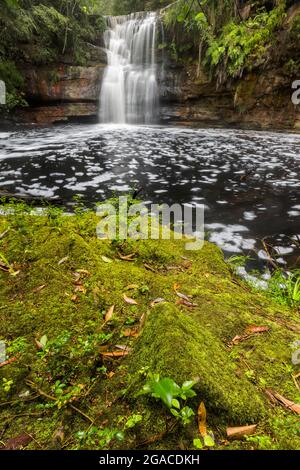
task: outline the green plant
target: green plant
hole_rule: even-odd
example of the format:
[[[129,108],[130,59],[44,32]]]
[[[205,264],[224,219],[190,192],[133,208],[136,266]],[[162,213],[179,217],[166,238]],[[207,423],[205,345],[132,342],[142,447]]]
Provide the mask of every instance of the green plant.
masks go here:
[[[196,392],[192,389],[196,382],[194,381],[185,381],[181,387],[173,380],[169,378],[160,378],[159,374],[154,374],[148,373],[148,380],[138,395],[150,395],[154,398],[161,400],[175,418],[179,420],[184,426],[190,423],[195,413],[190,407],[184,405],[182,402],[186,402],[190,398],[196,396]]]
[[[64,331],[54,339],[48,339],[43,344],[41,349],[37,354],[40,358],[45,369],[51,373],[52,378],[56,381],[58,388],[54,390],[61,396],[62,400],[69,400],[69,388],[66,397],[59,393],[60,388],[67,388],[69,384],[81,381],[84,374],[89,374],[97,369],[97,373],[105,374],[106,368],[97,367],[99,362],[99,347],[111,338],[111,334],[100,332],[88,333],[76,336],[71,331]],[[60,387],[58,382],[62,376],[66,385]],[[77,389],[72,389],[71,394],[76,395]]]
[[[300,271],[297,271],[290,276],[289,275],[286,286],[288,298],[292,305],[296,306],[300,306]]]
[[[14,340],[9,342],[8,343],[6,350],[6,355],[7,353],[8,358],[13,357],[19,354],[23,354],[26,350],[28,345],[27,344],[26,339],[23,337],[19,337]]]
[[[288,305],[295,308],[300,308],[300,270],[296,270],[292,272],[288,275],[281,270],[277,269],[273,274],[268,283],[267,293],[279,303]]]
[[[57,380],[54,385],[53,387],[53,391],[55,398],[56,396],[56,400],[53,404],[53,406],[55,406],[59,409],[60,409],[70,403],[79,399],[84,387],[82,384],[69,387],[66,386],[66,384],[61,382],[62,381]]]
[[[117,429],[110,429],[108,428],[100,429],[94,426],[93,426],[87,431],[80,431],[76,433],[75,437],[78,439],[80,448],[85,447],[83,448],[90,447],[95,447],[95,446],[99,449],[104,449],[108,447],[111,442],[115,440],[120,442],[124,440],[124,433]]]
[[[276,447],[272,442],[272,440],[270,436],[264,435],[258,435],[254,436],[246,436],[246,440],[250,443],[255,445],[257,449],[262,450],[267,450],[276,449]]]
[[[3,386],[4,392],[9,393],[12,387],[14,382],[13,380],[9,380],[5,378],[2,379],[3,382]]]
[[[100,429],[94,426],[91,427],[88,431],[84,432],[81,431],[76,433],[76,437],[79,441],[81,447],[91,447],[96,446],[101,449],[106,448],[114,441],[122,442],[124,440],[126,432],[128,432],[140,423],[143,419],[142,415],[138,414],[134,414],[127,418],[121,415],[117,421],[118,428],[108,428]]]
[[[300,35],[300,14],[298,14],[294,19],[291,26],[290,31],[290,35],[293,40],[298,41],[299,41]]]
[[[135,427],[137,425],[142,422],[143,418],[143,416],[139,414],[133,414],[127,419],[125,424],[124,429],[131,429]]]
[[[234,255],[236,256],[231,256],[227,261],[229,265],[233,268],[241,267],[245,266],[247,262],[251,260],[251,257],[247,256],[239,255]]]
[[[225,25],[220,35],[210,40],[206,54],[206,63],[212,68],[225,68],[229,76],[236,77],[240,76],[242,72],[245,68],[251,69],[255,63],[262,60],[273,37],[273,33],[282,22],[285,15],[285,2],[280,2],[278,6],[269,12],[262,9],[255,17],[243,22],[238,22],[234,20]]]

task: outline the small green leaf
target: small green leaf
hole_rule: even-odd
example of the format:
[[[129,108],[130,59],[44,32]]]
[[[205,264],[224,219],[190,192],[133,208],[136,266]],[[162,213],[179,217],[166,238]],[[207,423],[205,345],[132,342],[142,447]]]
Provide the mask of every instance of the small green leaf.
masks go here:
[[[173,399],[172,402],[172,406],[175,408],[180,409],[180,404],[178,400],[177,399]]]
[[[203,443],[202,445],[201,439],[198,438],[193,440],[193,444],[195,448],[200,450],[201,449],[203,448]]]
[[[125,429],[130,429],[134,427],[143,420],[143,419],[142,415],[138,414],[137,414],[129,417],[125,425]]]
[[[208,434],[205,436],[204,437],[204,445],[207,447],[211,447],[215,446],[215,442],[212,436]]]
[[[160,398],[167,407],[170,408],[172,407],[172,403],[173,397],[178,396],[180,389],[180,388],[172,379],[164,378],[157,381],[153,381],[151,385],[152,396],[156,398]]]
[[[48,339],[46,335],[45,335],[40,339],[40,343],[43,349],[45,349],[46,345],[48,341]]]
[[[182,390],[187,390],[192,388],[197,382],[193,381],[185,381],[182,386]]]

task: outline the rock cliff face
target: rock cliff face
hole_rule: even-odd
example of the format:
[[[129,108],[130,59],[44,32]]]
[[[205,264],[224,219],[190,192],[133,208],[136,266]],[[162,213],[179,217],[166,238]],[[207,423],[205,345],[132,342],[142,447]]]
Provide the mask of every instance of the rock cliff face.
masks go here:
[[[241,79],[230,83],[218,90],[215,83],[210,81],[203,70],[199,70],[196,65],[192,65],[179,67],[174,64],[168,64],[160,83],[163,120],[181,123],[188,123],[198,125],[222,125],[269,129],[285,129],[300,132],[300,105],[296,106],[292,103],[292,79],[284,74],[282,70],[276,68],[247,74]]]
[[[283,74],[281,70],[271,69],[262,73],[254,72],[218,90],[213,82],[209,81],[203,70],[198,70],[196,65],[180,66],[170,61],[166,64],[163,75],[160,80],[161,118],[162,123],[174,123],[201,125],[222,125],[269,129],[285,129],[300,132],[300,107],[293,104],[291,98],[293,92],[291,79]],[[84,67],[64,65],[40,68],[28,68],[23,71],[26,83],[25,94],[30,106],[19,111],[18,118],[26,122],[38,124],[46,124],[76,119],[97,121],[98,117],[100,90],[105,67],[103,62]]]
[[[29,103],[29,107],[18,111],[18,117],[23,121],[38,124],[46,124],[74,119],[76,118],[97,120],[99,104],[100,89],[103,75],[106,64],[105,65],[106,54],[98,47],[98,56],[95,57],[95,61],[85,66],[74,66],[66,64],[60,64],[43,67],[27,67],[22,70],[25,81],[25,87],[24,91],[26,99]]]

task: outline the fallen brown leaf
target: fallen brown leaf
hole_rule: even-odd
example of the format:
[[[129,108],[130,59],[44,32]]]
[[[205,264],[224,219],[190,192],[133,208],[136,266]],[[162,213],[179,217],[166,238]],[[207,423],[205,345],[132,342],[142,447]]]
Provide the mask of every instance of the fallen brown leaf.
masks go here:
[[[176,290],[176,295],[180,298],[188,302],[190,302],[190,297],[177,291]]]
[[[236,345],[240,343],[242,341],[248,338],[249,336],[250,335],[242,336],[238,335],[236,336],[231,340],[229,344],[232,345]]]
[[[115,307],[116,306],[112,305],[107,312],[105,316],[105,322],[107,322],[111,320],[113,316]]]
[[[134,253],[127,255],[123,255],[120,253],[118,253],[120,259],[126,261],[131,262],[135,261],[135,253]]]
[[[136,301],[133,299],[129,297],[125,294],[123,294],[123,299],[124,297],[125,302],[131,305],[136,305],[138,304],[137,301]]]
[[[62,444],[65,438],[65,435],[64,428],[65,427],[61,426],[54,432],[53,436],[53,440],[59,444]]]
[[[80,282],[80,277],[81,277],[79,272],[74,272],[73,275],[75,279],[74,283],[78,282],[79,280]]]
[[[289,410],[295,412],[296,414],[300,414],[300,405],[291,401],[278,393],[270,389],[266,389],[265,391],[267,395],[271,400],[273,403],[277,403],[276,402],[280,404]]]
[[[118,357],[116,358],[127,356],[129,353],[128,349],[123,351],[119,351],[107,352],[101,352],[101,355],[105,357]]]
[[[90,272],[85,269],[78,269],[77,272],[82,275],[86,276],[90,276],[91,275]]]
[[[71,298],[72,303],[73,302],[77,302],[79,299],[77,295],[73,295]]]
[[[36,346],[39,351],[42,351],[44,348],[42,344],[39,340],[35,339],[34,341],[35,341]]]
[[[267,326],[261,326],[251,325],[247,327],[245,331],[245,334],[258,334],[260,333],[269,331],[271,329]]]
[[[140,328],[143,328],[144,325],[146,320],[146,316],[145,313],[143,313],[140,319]]]
[[[165,299],[161,298],[156,298],[158,299],[154,299],[150,304],[150,305],[152,308],[156,305],[160,303],[165,302]]]
[[[135,284],[131,284],[127,286],[126,289],[127,290],[134,290],[139,288],[139,285]]]
[[[205,402],[201,402],[198,408],[198,426],[199,432],[202,437],[205,437],[207,434],[207,429],[206,422],[207,416],[206,409],[204,403]]]
[[[37,293],[43,290],[47,285],[45,283],[44,285],[40,285],[42,286],[36,287],[35,290],[34,288],[32,292],[35,293]]]
[[[184,299],[179,299],[176,301],[176,305],[181,305],[185,306],[189,308],[194,308],[198,306],[197,304],[191,302]]]
[[[230,346],[236,345],[250,338],[251,336],[259,334],[270,331],[270,328],[267,326],[261,326],[251,325],[246,328],[244,333],[242,335],[238,335],[233,338],[229,343],[229,347]]]
[[[156,271],[153,267],[148,264],[144,264],[144,266],[146,269],[155,273]]]
[[[81,283],[79,286],[78,284],[75,288],[75,292],[79,292],[84,294],[86,293],[86,289]]]
[[[9,272],[10,270],[9,266],[6,265],[0,261],[0,270],[5,272]]]
[[[25,447],[33,440],[32,437],[27,434],[23,434],[13,438],[11,438],[6,441],[5,445],[0,447],[0,450],[17,450],[21,449]]]
[[[123,335],[126,337],[138,337],[139,335],[139,333],[137,329],[131,329],[129,328],[123,331]]]
[[[240,439],[246,436],[254,434],[257,428],[257,424],[253,425],[237,427],[228,427],[226,430],[227,435],[228,439]]]

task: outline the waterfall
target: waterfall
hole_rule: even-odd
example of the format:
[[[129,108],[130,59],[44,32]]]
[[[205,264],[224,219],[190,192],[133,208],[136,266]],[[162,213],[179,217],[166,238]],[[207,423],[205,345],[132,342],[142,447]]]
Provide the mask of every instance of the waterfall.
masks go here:
[[[157,21],[157,13],[136,13],[128,16],[111,17],[107,18],[108,28],[104,34],[104,38],[108,62],[104,75],[101,91],[100,102],[100,118],[102,123],[136,123],[141,124],[154,122],[157,114],[158,102],[157,68],[156,59]]]

